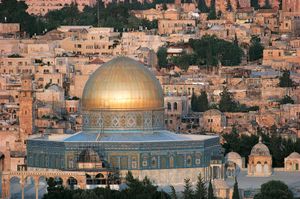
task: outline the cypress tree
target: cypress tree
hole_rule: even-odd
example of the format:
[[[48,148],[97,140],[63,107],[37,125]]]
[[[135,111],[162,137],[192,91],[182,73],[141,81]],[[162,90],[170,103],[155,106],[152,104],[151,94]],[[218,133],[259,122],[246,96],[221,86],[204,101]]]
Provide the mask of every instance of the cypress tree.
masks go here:
[[[170,193],[171,199],[177,199],[177,196],[176,191],[174,187],[175,186],[170,186],[171,190],[171,195]]]
[[[207,199],[215,199],[213,191],[213,189],[212,184],[210,179],[208,189],[208,195]]]
[[[195,199],[206,199],[207,197],[207,189],[204,181],[203,180],[202,176],[201,178],[201,173],[199,173],[198,178],[197,184],[196,187],[195,195]]]
[[[184,179],[185,184],[183,193],[183,199],[193,199],[193,191],[192,186],[190,180],[191,179]]]
[[[258,0],[251,0],[251,7],[255,8],[253,9],[258,9],[259,7]]]
[[[234,45],[237,47],[239,47],[238,38],[237,39],[237,34],[235,32]]]
[[[193,112],[198,112],[199,111],[198,100],[198,99],[195,93],[193,91],[191,99],[191,108]]]
[[[235,176],[235,181],[233,193],[232,199],[240,199],[239,193],[238,184],[236,177]]]
[[[209,20],[213,20],[217,18],[216,11],[215,0],[212,0],[211,2],[210,11],[208,17]]]
[[[219,103],[219,107],[222,112],[233,112],[237,107],[237,105],[235,101],[233,100],[232,95],[228,90],[227,87],[224,87],[222,92],[220,94],[221,98]]]
[[[199,9],[201,13],[207,13],[209,10],[206,4],[205,0],[199,0],[198,5],[198,9]]]
[[[204,111],[208,110],[209,106],[207,95],[208,94],[204,91],[201,91],[201,93],[199,97],[197,99],[198,104],[198,108],[199,112],[206,112]]]

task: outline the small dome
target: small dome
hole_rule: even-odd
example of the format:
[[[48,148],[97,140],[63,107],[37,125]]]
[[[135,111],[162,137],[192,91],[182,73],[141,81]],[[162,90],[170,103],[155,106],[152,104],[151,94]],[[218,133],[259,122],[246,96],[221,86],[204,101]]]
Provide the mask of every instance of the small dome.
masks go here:
[[[209,116],[214,115],[221,115],[222,113],[222,112],[216,109],[211,109],[204,112],[205,115],[211,115]]]
[[[101,162],[101,161],[97,152],[96,152],[92,149],[89,148],[84,150],[80,153],[78,162],[83,163],[97,163]]]
[[[240,155],[238,153],[234,152],[230,152],[226,154],[225,158],[227,161],[239,159],[242,159]]]
[[[296,152],[294,152],[290,154],[287,158],[288,159],[300,159],[300,154]]]
[[[91,76],[85,85],[82,97],[82,109],[85,110],[156,110],[164,108],[163,99],[163,91],[161,85],[152,72],[140,63],[132,59],[125,57],[117,57],[98,68]]]
[[[271,156],[270,153],[270,152],[267,146],[266,145],[262,143],[261,137],[260,136],[259,143],[257,144],[252,148],[251,153],[250,155],[261,156]]]

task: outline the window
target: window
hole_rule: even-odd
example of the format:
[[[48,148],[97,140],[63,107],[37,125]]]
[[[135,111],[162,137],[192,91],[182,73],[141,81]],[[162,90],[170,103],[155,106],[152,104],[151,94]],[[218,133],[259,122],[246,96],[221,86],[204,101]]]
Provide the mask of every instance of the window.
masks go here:
[[[187,161],[186,159],[187,166],[192,166],[192,158],[189,154],[189,156],[187,156]]]
[[[174,166],[174,157],[172,155],[170,158],[170,168],[173,168]]]
[[[157,165],[156,158],[154,156],[151,161],[151,165],[152,167],[156,167]]]
[[[169,101],[167,104],[167,110],[170,111],[171,111],[171,103]]]
[[[132,157],[132,165],[131,165],[133,169],[136,169],[137,167],[137,158],[136,157]]]
[[[174,102],[173,107],[174,110],[177,110],[177,102]]]
[[[142,165],[143,167],[147,167],[148,163],[147,161],[147,157],[143,157]]]

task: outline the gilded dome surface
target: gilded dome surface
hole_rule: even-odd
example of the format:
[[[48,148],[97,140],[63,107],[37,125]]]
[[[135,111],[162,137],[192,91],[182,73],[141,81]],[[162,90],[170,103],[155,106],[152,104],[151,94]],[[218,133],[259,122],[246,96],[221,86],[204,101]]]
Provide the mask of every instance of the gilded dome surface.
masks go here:
[[[83,110],[151,110],[162,109],[164,105],[163,102],[163,92],[160,83],[152,73],[144,66],[140,63],[132,59],[125,57],[117,57],[98,68],[90,77],[85,86],[82,99],[82,106]]]

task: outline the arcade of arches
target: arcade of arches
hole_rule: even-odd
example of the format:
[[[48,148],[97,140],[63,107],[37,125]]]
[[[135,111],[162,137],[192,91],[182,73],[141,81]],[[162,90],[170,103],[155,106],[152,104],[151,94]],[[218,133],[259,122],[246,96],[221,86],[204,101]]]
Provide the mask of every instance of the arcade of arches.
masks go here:
[[[106,186],[109,182],[110,177],[114,173],[110,171],[92,172],[76,172],[54,171],[3,171],[2,174],[2,199],[10,198],[11,194],[10,191],[10,187],[11,179],[16,178],[20,179],[21,193],[22,199],[26,198],[25,197],[25,184],[27,179],[32,178],[34,182],[35,192],[35,198],[38,199],[39,185],[41,178],[47,179],[54,178],[57,182],[65,187],[74,188],[80,188],[84,189],[88,187],[93,188],[99,186]]]

